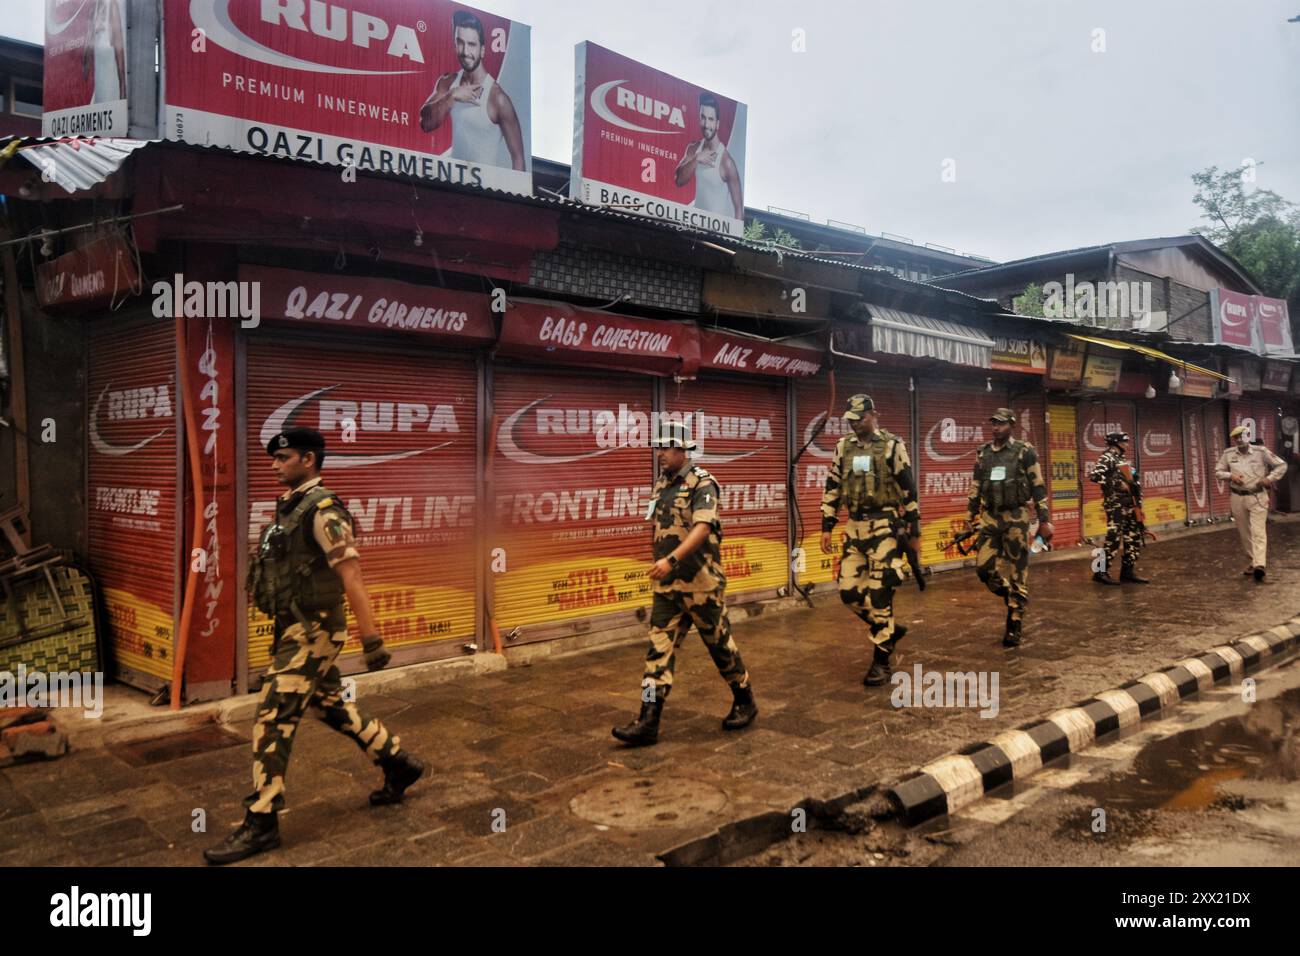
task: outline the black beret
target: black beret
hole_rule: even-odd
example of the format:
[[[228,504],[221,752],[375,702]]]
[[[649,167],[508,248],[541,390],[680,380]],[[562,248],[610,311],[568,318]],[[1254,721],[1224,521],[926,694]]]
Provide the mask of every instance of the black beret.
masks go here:
[[[324,436],[314,429],[306,428],[292,428],[284,431],[272,438],[266,446],[268,455],[274,456],[277,451],[284,449],[291,449],[301,453],[306,451],[323,452],[326,446]]]

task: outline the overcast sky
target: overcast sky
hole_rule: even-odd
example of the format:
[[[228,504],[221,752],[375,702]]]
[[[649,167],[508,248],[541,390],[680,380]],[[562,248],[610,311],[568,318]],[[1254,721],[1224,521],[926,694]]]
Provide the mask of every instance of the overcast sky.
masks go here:
[[[1002,260],[1108,241],[1181,234],[1199,222],[1189,175],[1209,165],[1236,166],[1248,157],[1259,163],[1258,184],[1300,203],[1300,21],[1299,0],[622,0],[474,0],[474,4],[533,26],[533,152],[567,163],[572,145],[573,46],[585,38],[750,106],[745,198],[751,207],[776,206],[851,223]],[[4,31],[41,43],[43,0],[1,0]],[[806,53],[791,50],[794,30],[806,31]],[[955,160],[956,182],[943,182],[944,162]]]

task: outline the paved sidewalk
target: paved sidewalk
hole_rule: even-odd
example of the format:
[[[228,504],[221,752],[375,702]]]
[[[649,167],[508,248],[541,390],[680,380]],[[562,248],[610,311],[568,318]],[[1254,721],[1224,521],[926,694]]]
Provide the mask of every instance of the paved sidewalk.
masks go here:
[[[651,749],[625,750],[609,732],[637,712],[643,647],[619,646],[454,683],[363,698],[432,769],[400,807],[371,809],[366,799],[379,777],[349,742],[308,719],[295,742],[280,850],[244,864],[431,865],[655,865],[657,855],[739,819],[788,810],[805,799],[831,800],[1233,637],[1283,622],[1300,609],[1300,523],[1271,525],[1271,575],[1263,586],[1243,577],[1235,528],[1158,543],[1148,548],[1141,569],[1156,581],[1147,587],[1104,588],[1091,583],[1084,559],[1034,567],[1025,645],[1016,652],[1000,648],[1003,611],[969,572],[937,576],[923,596],[909,582],[896,605],[909,628],[894,668],[1000,673],[1000,713],[984,720],[975,711],[891,707],[890,688],[865,689],[859,682],[870,661],[863,626],[835,601],[810,610],[748,620],[735,628],[762,710],[754,726],[736,735],[719,729],[731,698],[694,633],[679,654],[676,688],[666,705],[660,743]],[[0,773],[0,865],[201,865],[200,852],[236,824],[251,774],[246,722],[241,740],[213,728],[157,742],[77,752],[57,761],[14,766]],[[208,833],[191,832],[195,810],[205,810]]]

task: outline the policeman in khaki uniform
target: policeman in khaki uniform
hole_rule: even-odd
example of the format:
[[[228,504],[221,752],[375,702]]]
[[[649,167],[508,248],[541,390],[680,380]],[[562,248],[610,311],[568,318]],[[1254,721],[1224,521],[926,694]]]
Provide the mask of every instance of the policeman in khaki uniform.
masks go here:
[[[1274,453],[1261,445],[1251,445],[1246,426],[1236,426],[1229,435],[1236,443],[1221,454],[1216,465],[1216,477],[1228,481],[1231,493],[1231,513],[1237,528],[1242,546],[1250,562],[1242,574],[1253,575],[1257,583],[1265,579],[1267,546],[1266,527],[1269,508],[1268,492],[1287,472],[1287,464]]]
[[[1136,565],[1144,545],[1144,516],[1141,510],[1141,487],[1131,462],[1127,458],[1128,434],[1114,431],[1106,436],[1107,448],[1089,474],[1089,479],[1100,484],[1103,497],[1102,503],[1107,522],[1104,569],[1093,574],[1094,582],[1117,587],[1122,583],[1147,584],[1150,580],[1136,574]],[[1120,580],[1116,580],[1109,575],[1122,548]]]
[[[277,812],[284,807],[284,779],[297,726],[308,706],[331,728],[353,739],[384,771],[384,787],[369,794],[372,805],[395,804],[424,771],[423,765],[400,748],[399,741],[380,721],[366,715],[344,697],[341,676],[335,662],[348,637],[344,605],[346,596],[360,624],[365,661],[370,670],[382,669],[391,658],[377,632],[373,611],[362,581],[359,557],[352,534],[352,520],[339,498],[322,485],[319,470],[325,459],[325,439],[313,429],[289,429],[269,441],[267,449],[280,482],[289,489],[278,500],[275,521],[266,528],[250,561],[248,588],[255,606],[275,619],[274,658],[266,673],[253,728],[253,792],[245,798],[246,820],[234,833],[204,854],[210,863],[227,864],[279,846]]]
[[[1029,506],[1032,501],[1043,542],[1050,543],[1054,533],[1047,507],[1047,491],[1036,451],[1031,444],[1011,437],[1017,417],[1010,408],[999,408],[990,419],[993,438],[978,449],[968,501],[969,527],[980,517],[981,523],[976,564],[978,577],[992,593],[1004,599],[1007,613],[1003,645],[1011,648],[1021,644],[1023,615],[1028,602],[1027,586],[1031,515]]]
[[[832,535],[841,506],[847,510],[849,519],[845,529],[838,584],[841,600],[867,624],[874,650],[872,664],[863,681],[868,687],[886,684],[891,676],[890,655],[907,630],[893,621],[892,596],[907,572],[903,546],[919,549],[920,515],[916,486],[903,440],[882,429],[871,397],[860,394],[849,398],[843,419],[849,421],[853,433],[838,440],[823,492],[821,551],[833,553]],[[908,539],[906,545],[900,544],[896,527],[901,521]]]
[[[735,702],[721,725],[726,730],[738,730],[751,724],[758,712],[747,671],[732,636],[725,601],[726,578],[721,566],[720,549],[722,530],[719,515],[719,486],[707,470],[690,463],[687,453],[695,448],[685,424],[666,423],[655,441],[661,473],[653,488],[647,519],[653,521],[653,558],[649,576],[654,583],[649,651],[645,663],[641,712],[636,720],[611,732],[617,739],[634,746],[655,744],[664,702],[672,687],[676,651],[694,623],[722,677],[730,685]]]

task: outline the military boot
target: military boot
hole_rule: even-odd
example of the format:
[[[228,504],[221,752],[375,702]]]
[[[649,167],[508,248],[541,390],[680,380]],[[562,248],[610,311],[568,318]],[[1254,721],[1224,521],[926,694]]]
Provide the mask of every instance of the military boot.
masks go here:
[[[1022,625],[1020,619],[1013,619],[1010,609],[1007,616],[1004,637],[1002,643],[1004,647],[1010,648],[1020,646],[1022,635]]]
[[[734,700],[732,707],[722,723],[723,728],[727,730],[739,730],[751,724],[757,715],[758,711],[751,687],[741,688],[733,685],[732,689]]]
[[[662,697],[657,695],[653,700],[643,701],[638,718],[625,726],[613,728],[612,733],[618,739],[632,746],[646,746],[655,744],[657,740],[660,720],[664,702]]]
[[[1150,583],[1149,579],[1137,575],[1132,565],[1126,565],[1122,567],[1120,581],[1125,582],[1139,584],[1145,584]]]
[[[1092,577],[1092,580],[1097,583],[1114,586],[1120,586],[1121,582],[1117,581],[1110,577],[1108,573],[1104,572],[1095,572]]]
[[[245,820],[236,830],[216,846],[204,851],[204,856],[210,864],[223,865],[239,861],[280,846],[277,813],[255,813],[246,810]]]
[[[900,640],[906,636],[908,630],[906,626],[896,624],[892,638],[883,644],[875,646],[872,665],[862,681],[865,686],[879,686],[888,682],[892,674],[890,659],[893,651]]]
[[[380,762],[384,775],[384,784],[382,788],[371,793],[369,799],[372,806],[390,805],[401,801],[405,790],[415,783],[424,773],[425,765],[406,751],[402,750],[395,755]]]

